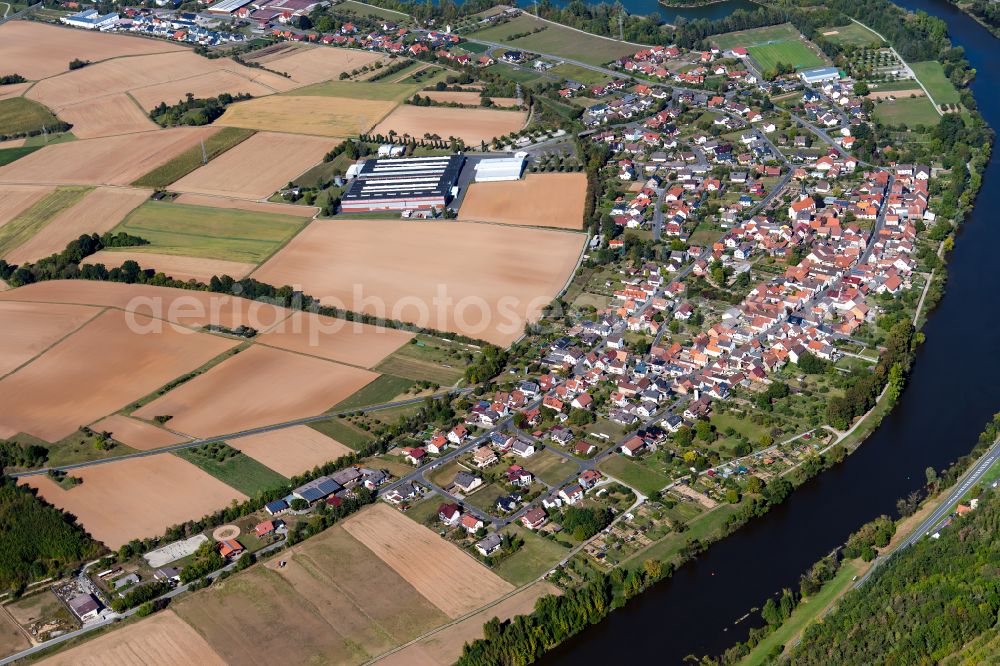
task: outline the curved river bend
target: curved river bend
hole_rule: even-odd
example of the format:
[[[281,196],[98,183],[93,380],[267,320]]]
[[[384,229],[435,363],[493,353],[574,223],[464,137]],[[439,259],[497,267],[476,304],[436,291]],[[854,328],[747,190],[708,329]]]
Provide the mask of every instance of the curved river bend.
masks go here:
[[[861,525],[883,513],[894,515],[896,500],[923,485],[927,466],[941,469],[971,449],[988,419],[1000,408],[1000,306],[1000,228],[995,217],[1000,208],[1000,166],[995,158],[987,169],[977,205],[961,231],[949,264],[947,293],[923,329],[928,339],[919,352],[911,380],[896,408],[862,446],[842,464],[807,482],[784,504],[720,542],[665,581],[544,657],[542,664],[576,666],[581,663],[617,663],[624,658],[677,664],[687,655],[718,654],[745,637],[748,625],[733,623],[782,587],[796,588],[799,575]],[[963,47],[978,76],[972,87],[983,116],[993,128],[1000,128],[1000,70],[996,66],[1000,42],[970,18],[943,0],[897,0],[897,4],[914,11],[921,10],[946,20],[953,43]],[[648,14],[650,0],[625,0],[628,10]]]

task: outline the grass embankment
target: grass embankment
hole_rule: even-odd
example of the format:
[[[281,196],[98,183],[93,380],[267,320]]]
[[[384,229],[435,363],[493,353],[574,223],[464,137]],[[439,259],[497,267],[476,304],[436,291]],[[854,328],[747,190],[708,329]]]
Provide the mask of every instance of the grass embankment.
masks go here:
[[[35,132],[40,132],[46,128],[50,129],[58,125],[66,126],[45,106],[32,100],[22,97],[13,97],[0,101],[0,136],[21,136]]]
[[[150,245],[128,248],[129,251],[148,252],[244,262],[256,264],[262,262],[296,234],[306,222],[303,218],[294,216],[153,201],[149,201],[134,210],[115,230],[139,236],[149,241]]]
[[[163,165],[158,167],[132,183],[133,186],[155,188],[162,189],[203,165],[202,146],[198,145],[187,150]],[[209,160],[213,159],[247,139],[254,134],[254,130],[231,127],[225,127],[204,141],[205,152]]]
[[[92,187],[60,187],[44,197],[5,225],[0,228],[0,256],[5,255],[34,236],[57,215],[64,210],[78,202]]]

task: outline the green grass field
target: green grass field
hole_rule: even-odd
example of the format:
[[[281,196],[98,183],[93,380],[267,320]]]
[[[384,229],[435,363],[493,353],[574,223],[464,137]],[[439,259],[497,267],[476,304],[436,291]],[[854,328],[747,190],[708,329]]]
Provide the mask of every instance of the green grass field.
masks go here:
[[[336,4],[336,11],[344,11],[361,16],[374,16],[378,18],[399,22],[407,22],[411,17],[407,14],[371,5],[353,0],[344,0],[346,1]]]
[[[57,134],[38,135],[25,139],[24,146],[35,146],[40,147],[73,141],[78,139],[72,132],[65,132]]]
[[[424,380],[433,382],[443,386],[451,386],[463,378],[464,364],[461,359],[449,353],[450,347],[446,342],[423,341],[418,338],[418,344],[406,344],[385,359],[374,368],[378,372],[390,374],[418,381]],[[463,347],[457,343],[450,343],[458,351]]]
[[[890,125],[905,125],[912,128],[919,125],[934,126],[938,124],[940,117],[933,105],[926,96],[899,99],[893,102],[882,102],[875,107],[874,117],[882,123]]]
[[[84,187],[60,187],[47,195],[0,228],[0,256],[5,255],[34,236],[59,213],[79,201],[92,188]]]
[[[774,69],[779,62],[790,65],[797,69],[820,67],[825,64],[821,58],[800,41],[780,41],[772,43],[753,46],[748,48],[749,53],[765,71]]]
[[[506,558],[494,568],[494,572],[512,584],[520,586],[534,580],[553,567],[569,553],[568,549],[556,542],[543,538],[528,530],[518,525],[511,525],[504,529],[504,533],[519,534],[525,541],[524,546],[512,555]]]
[[[852,22],[852,23],[842,26],[827,27],[818,29],[818,33],[827,41],[838,44],[857,47],[878,46],[883,43],[880,37],[870,30],[863,26]],[[829,32],[836,32],[836,35],[824,35]]]
[[[597,85],[604,84],[610,81],[610,77],[594,71],[573,64],[565,63],[552,68],[549,72],[563,78],[576,81],[588,85]]]
[[[321,421],[309,424],[310,427],[324,434],[353,449],[357,450],[373,439],[369,433],[358,429],[342,419],[332,419],[328,421]]]
[[[672,532],[659,541],[636,553],[623,563],[628,569],[639,569],[646,559],[656,559],[662,561],[669,561],[678,555],[682,547],[688,542],[695,539],[704,540],[715,536],[721,532],[727,519],[738,510],[739,505],[723,504],[710,511],[700,515],[690,523],[688,529],[682,533]]]
[[[472,33],[469,37],[490,41],[508,43],[515,47],[542,54],[549,54],[568,58],[595,65],[601,65],[627,55],[631,55],[641,48],[620,41],[586,33],[542,21],[527,14],[523,14],[509,22]],[[510,40],[509,36],[531,31],[544,26],[544,30],[521,38]]]
[[[486,71],[492,72],[509,80],[519,83],[526,84],[538,81],[543,77],[533,72],[520,70],[504,63],[497,63],[486,68]]]
[[[516,461],[544,482],[553,485],[557,485],[567,480],[570,475],[575,475],[579,468],[575,463],[549,451],[543,450],[526,459]]]
[[[131,251],[160,253],[255,263],[263,261],[299,231],[305,222],[304,218],[231,209],[219,209],[181,204],[150,201],[145,203],[128,215],[116,229],[150,240],[150,245],[127,248]]]
[[[288,485],[288,479],[246,455],[238,452],[221,462],[210,456],[199,453],[200,447],[185,449],[175,452],[179,457],[190,462],[209,474],[246,495],[252,497],[265,490]]]
[[[14,148],[0,149],[0,166],[4,166],[17,160],[40,149],[40,146],[23,146]]]
[[[722,49],[730,49],[738,47],[747,47],[779,41],[798,40],[801,36],[797,29],[789,23],[782,24],[716,35],[709,38],[712,43]]]
[[[336,412],[355,409],[363,407],[391,402],[395,398],[412,387],[415,383],[411,380],[390,375],[384,373],[370,383],[335,406],[330,411]]]
[[[667,477],[641,463],[627,458],[621,455],[613,455],[598,465],[600,470],[618,479],[624,483],[633,487],[647,497],[653,496],[671,481]]]
[[[913,62],[911,67],[918,78],[928,90],[937,104],[956,104],[960,102],[960,96],[959,92],[944,73],[941,63],[935,61]]]
[[[46,128],[50,128],[61,122],[47,107],[35,101],[22,97],[13,97],[0,101],[0,136],[22,136],[31,132],[38,132]]]
[[[200,144],[185,151],[162,166],[158,167],[132,183],[136,186],[141,187],[164,188],[203,165],[203,158],[202,149]],[[254,134],[254,130],[231,127],[225,127],[207,139],[204,144],[208,159],[211,160],[245,140]]]
[[[308,96],[317,96],[399,102],[409,97],[420,88],[422,84],[352,81],[328,81],[302,87],[282,94],[295,97]]]

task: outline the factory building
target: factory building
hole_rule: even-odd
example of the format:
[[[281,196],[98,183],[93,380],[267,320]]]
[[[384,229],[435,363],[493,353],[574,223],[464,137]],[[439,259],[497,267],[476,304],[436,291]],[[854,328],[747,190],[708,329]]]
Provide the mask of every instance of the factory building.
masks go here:
[[[490,182],[519,180],[524,169],[525,159],[522,155],[508,158],[482,159],[475,165],[475,182]]]
[[[341,210],[345,213],[360,213],[397,210],[426,210],[445,207],[457,193],[456,184],[466,159],[460,155],[447,156],[388,159],[373,159],[365,161],[360,167],[352,167],[347,174],[355,176],[341,198]]]

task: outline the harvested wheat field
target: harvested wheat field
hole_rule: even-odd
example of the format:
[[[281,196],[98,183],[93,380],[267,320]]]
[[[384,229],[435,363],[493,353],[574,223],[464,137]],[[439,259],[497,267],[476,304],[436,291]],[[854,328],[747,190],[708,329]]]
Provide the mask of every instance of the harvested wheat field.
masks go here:
[[[322,161],[324,155],[335,146],[335,142],[322,138],[263,132],[259,132],[171,185],[172,190],[201,194],[239,197],[249,199],[265,199],[308,169]]]
[[[502,622],[519,615],[526,615],[532,613],[537,599],[550,594],[561,594],[560,589],[551,584],[544,582],[537,582],[509,597],[475,614],[383,658],[374,660],[381,666],[433,666],[455,663],[461,655],[463,646],[468,642],[483,638],[483,625],[496,616]]]
[[[360,664],[443,623],[448,619],[403,579],[340,527],[336,525],[282,553],[286,566],[279,568],[277,558],[180,599],[173,608],[178,615],[197,630],[229,664],[268,664],[272,655],[281,655],[282,664]]]
[[[297,285],[326,304],[467,335],[505,346],[521,336],[525,321],[535,321],[571,275],[586,239],[581,233],[458,222],[418,222],[395,220],[314,222],[251,275],[269,284]],[[434,301],[442,293],[449,302]]]
[[[207,59],[186,49],[177,52],[114,59],[99,63],[39,82],[25,95],[54,109],[119,93],[129,92],[143,108],[149,110],[161,103],[175,104],[189,92],[198,97],[214,96],[224,92],[235,93],[248,93],[255,96],[266,95],[295,87],[295,83],[265,70],[246,67],[227,58]]]
[[[81,102],[59,109],[58,114],[61,119],[73,125],[72,132],[78,139],[84,139],[156,130],[158,126],[152,122],[146,113],[141,109],[125,94],[115,94]]]
[[[579,173],[530,174],[518,181],[489,182],[471,183],[460,209],[459,219],[517,225],[542,226],[576,230],[582,229],[587,182],[586,174]]]
[[[124,186],[129,184],[215,133],[219,130],[211,126],[167,129],[145,133],[140,137],[129,135],[74,141],[47,146],[0,168],[0,183],[42,183],[92,185],[99,184]]]
[[[141,315],[129,314],[115,310],[101,314],[34,360],[0,381],[0,404],[4,405],[0,418],[0,437],[8,437],[22,431],[50,442],[55,442],[71,434],[81,426],[120,409],[177,377],[193,370],[237,344],[235,340],[176,328]],[[149,332],[141,335],[136,327],[145,327]],[[2,293],[7,296],[18,290]]]
[[[525,111],[512,111],[402,105],[375,127],[372,133],[388,135],[392,131],[399,135],[407,135],[419,139],[429,135],[436,135],[444,139],[455,137],[462,140],[468,146],[478,146],[483,140],[488,142],[495,138],[523,128],[527,117]]]
[[[31,647],[31,644],[13,618],[5,610],[0,613],[0,655],[10,655]]]
[[[0,376],[8,374],[72,332],[100,313],[98,308],[79,305],[36,303],[0,302]]]
[[[413,337],[412,333],[397,329],[380,327],[303,312],[295,312],[287,318],[258,338],[259,343],[347,364],[371,368],[405,344]]]
[[[33,85],[30,81],[25,83],[15,84],[11,84],[0,86],[0,100],[15,97],[19,97]],[[5,143],[4,142],[3,147],[14,147]]]
[[[120,414],[115,414],[93,424],[92,429],[96,432],[110,432],[113,439],[131,448],[143,451],[155,449],[184,442],[190,439],[151,424]]]
[[[216,208],[245,210],[251,212],[259,212],[313,218],[319,211],[318,207],[301,205],[251,201],[226,197],[192,194],[181,194],[174,199],[174,203]]]
[[[263,332],[289,315],[291,311],[269,304],[236,297],[230,295],[144,285],[78,280],[57,280],[38,283],[0,294],[0,301],[19,301],[84,304],[104,306],[165,320],[187,327],[200,329],[209,323],[231,328],[246,325]]]
[[[273,431],[228,440],[228,444],[289,479],[317,466],[336,459],[353,451],[352,449],[308,426],[299,425]]]
[[[269,69],[288,74],[294,82],[309,84],[330,80],[337,80],[341,73],[350,71],[385,59],[382,54],[358,49],[296,45],[296,48],[275,50],[267,53],[272,47],[264,48],[261,55],[250,54],[246,60],[264,65]]]
[[[186,666],[193,663],[202,666],[225,666],[225,662],[194,629],[185,623],[171,610],[165,610],[143,620],[104,634],[92,640],[38,662],[47,666]]]
[[[482,606],[513,590],[513,586],[499,577],[470,556],[425,527],[385,504],[379,503],[364,510],[342,523],[345,530],[366,546],[436,606],[451,618],[457,618]],[[432,562],[435,566],[421,566]]]
[[[18,21],[9,21],[0,27],[0,60],[6,71],[18,73],[29,79],[36,80],[68,71],[68,63],[75,58],[96,62],[110,58],[142,54],[186,51],[186,48],[163,41],[60,27],[39,22]]]
[[[357,99],[312,95],[277,95],[233,104],[215,124],[268,131],[342,138],[354,137],[361,133],[365,133],[394,109],[397,103],[391,100]]]
[[[364,370],[258,345],[254,345],[134,412],[137,417],[150,420],[159,415],[172,415],[168,425],[174,431],[194,436],[207,437],[232,433],[320,414],[374,380],[379,375]]]
[[[480,107],[482,98],[480,92],[472,91],[441,91],[431,90],[429,91],[421,91],[417,94],[437,102],[462,104],[463,105]],[[502,97],[490,97],[495,107],[505,108],[518,107],[518,102],[517,98]]]
[[[153,269],[177,280],[186,281],[193,280],[207,284],[213,276],[228,275],[236,279],[242,279],[255,268],[255,264],[234,261],[126,250],[104,250],[87,257],[84,263],[91,264],[102,263],[109,268],[120,266],[126,261],[134,260],[144,269]]]
[[[7,254],[6,259],[12,263],[21,264],[34,261],[64,250],[67,244],[85,234],[97,233],[101,234],[114,228],[125,216],[148,198],[150,190],[105,187],[92,190],[75,204],[58,214],[30,239]]]
[[[882,91],[871,91],[866,97],[870,99],[899,99],[908,98],[912,96],[917,97],[921,97],[925,96],[925,92],[919,88],[904,90]]]
[[[247,499],[244,495],[179,457],[167,453],[104,463],[72,471],[83,482],[66,491],[46,475],[23,477],[20,482],[35,488],[46,501],[76,516],[82,525],[94,538],[115,550],[132,539],[154,537],[162,534],[167,527],[201,517],[227,505],[234,499],[240,501]]]
[[[34,204],[53,191],[54,187],[49,186],[15,185],[4,186],[0,185],[0,227],[1,227]]]

